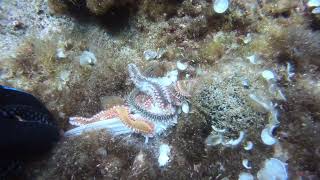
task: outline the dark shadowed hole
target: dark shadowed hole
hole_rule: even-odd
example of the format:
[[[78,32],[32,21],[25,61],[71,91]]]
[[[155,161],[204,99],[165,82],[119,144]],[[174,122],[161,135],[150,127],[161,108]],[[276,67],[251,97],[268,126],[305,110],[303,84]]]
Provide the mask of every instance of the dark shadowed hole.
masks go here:
[[[116,7],[114,7],[107,11],[105,14],[99,15],[92,14],[86,7],[85,1],[81,1],[75,6],[74,4],[70,3],[68,5],[70,15],[75,18],[75,20],[79,21],[79,23],[97,23],[97,24],[102,26],[102,27],[106,28],[106,30],[115,35],[121,32],[125,28],[129,26],[129,22],[130,18],[131,17],[136,13],[137,9],[137,5],[127,5]]]

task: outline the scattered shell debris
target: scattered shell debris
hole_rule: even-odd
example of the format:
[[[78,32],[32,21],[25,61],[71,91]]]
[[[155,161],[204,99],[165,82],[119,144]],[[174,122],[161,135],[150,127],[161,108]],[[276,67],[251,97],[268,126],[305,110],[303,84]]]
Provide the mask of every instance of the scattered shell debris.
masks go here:
[[[244,139],[245,138],[245,134],[244,131],[240,131],[239,136],[237,139],[232,139],[226,142],[224,145],[228,147],[235,147],[241,144],[241,143]]]
[[[239,175],[239,176],[238,180],[254,180],[254,176],[252,174],[245,172],[241,172]]]
[[[268,81],[272,80],[276,80],[276,77],[273,71],[269,70],[264,70],[261,74],[263,78],[267,80]]]
[[[83,52],[80,57],[80,65],[82,66],[91,65],[91,66],[96,64],[97,62],[97,60],[95,56],[92,52],[88,51],[83,51]]]
[[[243,159],[242,161],[242,165],[247,169],[252,169],[251,163],[250,163],[248,159]]]
[[[274,158],[269,158],[271,159],[267,159],[264,163],[264,167],[258,171],[257,176],[258,180],[268,180],[272,179],[281,180],[287,180],[288,178],[287,171],[287,167],[286,169],[287,164],[283,162],[278,159]]]
[[[155,51],[151,50],[147,50],[143,52],[143,53],[145,60],[149,60],[147,61],[152,60],[153,60],[157,58],[158,57],[158,53]]]
[[[293,65],[289,62],[287,62],[287,69],[286,67],[287,71],[287,80],[290,81],[291,81],[295,74]]]
[[[229,5],[229,0],[213,0],[213,10],[217,13],[223,13],[228,9]]]
[[[207,146],[216,146],[223,143],[223,136],[220,134],[210,134],[206,139],[206,141],[205,142]]]
[[[168,163],[170,159],[170,153],[171,149],[169,145],[167,144],[161,144],[159,148],[159,152],[158,163],[160,167],[162,167],[168,164]]]
[[[254,145],[253,146],[253,142],[251,141],[247,141],[244,147],[245,150],[248,151],[252,150]]]
[[[262,130],[261,134],[261,138],[263,143],[270,146],[275,144],[276,142],[277,144],[277,140],[273,135],[273,133],[274,129],[278,126],[272,125],[267,125],[267,127]]]
[[[245,58],[248,59],[251,64],[261,64],[261,59],[259,55],[255,54],[252,55]]]
[[[177,60],[177,64],[175,65],[177,65],[177,69],[181,71],[183,71],[187,69],[188,67],[188,63],[187,62],[183,62],[179,60],[178,62]]]
[[[183,113],[188,114],[190,110],[189,103],[188,102],[184,102],[182,105],[181,110],[182,108],[182,112],[185,112]]]

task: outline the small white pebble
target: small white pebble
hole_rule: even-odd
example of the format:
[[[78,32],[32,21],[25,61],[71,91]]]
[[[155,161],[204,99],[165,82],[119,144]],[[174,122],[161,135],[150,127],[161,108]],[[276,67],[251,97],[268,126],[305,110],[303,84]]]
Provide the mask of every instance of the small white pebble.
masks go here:
[[[223,13],[228,9],[229,5],[229,0],[213,0],[213,8],[216,13]]]

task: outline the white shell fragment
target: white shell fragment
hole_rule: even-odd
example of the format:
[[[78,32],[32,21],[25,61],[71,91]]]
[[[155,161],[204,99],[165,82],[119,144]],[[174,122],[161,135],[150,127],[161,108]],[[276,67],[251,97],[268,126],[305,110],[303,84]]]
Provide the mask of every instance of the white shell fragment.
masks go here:
[[[273,135],[273,133],[274,129],[278,126],[272,125],[267,125],[267,127],[262,130],[261,134],[261,138],[264,144],[269,145],[270,145],[270,146],[275,144],[276,142],[277,144],[277,140]]]
[[[144,58],[147,60],[152,60],[157,58],[158,57],[158,53],[155,51],[151,50],[147,50],[143,52]]]
[[[248,79],[244,79],[240,82],[242,83],[243,87],[248,88],[249,88],[250,84]]]
[[[310,0],[307,2],[307,6],[310,7],[315,7],[320,6],[320,0]]]
[[[188,65],[188,63],[186,62],[182,63],[184,62],[178,61],[177,60],[177,64],[175,65],[177,65],[177,69],[181,71],[183,71],[187,69]]]
[[[159,152],[158,163],[160,167],[164,166],[168,163],[170,158],[169,159],[170,153],[170,146],[167,144],[161,144],[159,148]]]
[[[314,14],[320,14],[320,7],[317,7],[313,9],[312,12]]]
[[[239,174],[239,176],[238,180],[254,180],[254,176],[252,174],[245,172],[243,172]]]
[[[223,136],[220,134],[210,134],[206,139],[205,143],[206,143],[207,146],[215,146],[221,144],[223,141]]]
[[[226,131],[226,129],[220,129],[216,127],[213,125],[211,126],[214,131],[220,133],[225,133]]]
[[[262,77],[268,81],[273,80],[276,78],[274,73],[270,70],[266,70],[261,73]]]
[[[242,165],[247,169],[252,169],[252,168],[248,159],[243,159],[242,161]]]
[[[251,64],[260,64],[261,63],[260,58],[258,55],[254,54],[245,58],[248,59]]]
[[[62,60],[66,58],[67,57],[64,51],[65,51],[64,48],[58,48],[56,52],[56,56],[57,60]]]
[[[258,171],[257,176],[258,180],[287,180],[288,178],[286,166],[287,164],[275,158],[269,158],[271,159],[267,159],[264,163],[264,167]]]
[[[287,65],[287,77],[288,81],[291,81],[291,78],[293,78],[295,74],[293,65],[292,64],[288,62]]]
[[[252,41],[252,37],[250,33],[249,32],[243,40],[244,43],[247,44]]]
[[[239,145],[240,145],[240,143],[244,140],[245,136],[245,133],[242,131],[240,131],[239,136],[237,139],[232,139],[225,143],[225,146],[230,147],[235,147]]]
[[[213,0],[213,8],[216,13],[223,13],[228,9],[229,5],[229,0]]]
[[[83,52],[80,57],[80,65],[84,66],[87,65],[92,65],[96,64],[97,60],[95,56],[92,52],[87,51],[83,51]]]
[[[254,94],[249,94],[249,97],[258,104],[260,105],[268,111],[271,112],[274,110],[274,106],[272,102]]]
[[[244,148],[246,151],[252,150],[254,145],[253,145],[252,141],[247,141],[246,146],[245,144]]]
[[[189,104],[186,102],[185,101],[182,105],[182,107],[181,107],[183,112],[187,114],[188,112],[189,114],[190,109]]]

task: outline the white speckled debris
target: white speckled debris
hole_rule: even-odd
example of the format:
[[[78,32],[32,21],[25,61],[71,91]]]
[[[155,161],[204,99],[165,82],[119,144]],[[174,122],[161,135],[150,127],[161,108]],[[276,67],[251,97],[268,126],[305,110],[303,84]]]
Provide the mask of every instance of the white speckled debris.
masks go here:
[[[257,176],[258,180],[287,180],[288,178],[286,166],[287,164],[275,158],[269,158],[271,159],[267,159],[264,163],[264,167],[258,171]]]
[[[245,172],[241,172],[239,175],[239,176],[238,180],[254,180],[254,178],[252,174]]]
[[[213,0],[213,8],[216,13],[223,13],[228,9],[229,5],[229,0]]]
[[[182,105],[182,111],[187,114],[189,113],[190,109],[189,104],[186,102],[185,101]]]
[[[253,145],[252,141],[247,141],[246,145],[244,147],[245,150],[248,151],[252,150],[254,145]]]
[[[91,65],[95,65],[97,61],[96,57],[95,56],[92,52],[87,51],[83,51],[83,52],[80,57],[80,65],[82,66]]]
[[[158,54],[156,51],[151,50],[147,50],[143,52],[144,58],[147,60],[153,60],[157,58]]]
[[[237,139],[232,139],[225,143],[225,146],[230,147],[235,147],[241,144],[241,143],[244,139],[245,138],[245,134],[244,131],[240,131],[239,136]]]
[[[250,163],[248,159],[243,159],[242,161],[242,165],[247,169],[252,169],[252,165],[251,167]]]
[[[177,61],[177,65],[176,63],[177,67],[177,69],[181,71],[183,71],[187,69],[188,65],[188,63],[186,62]]]
[[[262,130],[261,134],[261,138],[264,144],[269,145],[270,145],[270,146],[275,144],[277,141],[277,140],[273,135],[273,133],[274,129],[278,126],[272,125],[267,125],[267,127]]]
[[[170,146],[167,144],[161,144],[159,148],[159,152],[158,163],[160,167],[162,167],[166,165],[167,165],[168,161],[169,163],[170,157],[169,159],[171,148],[170,150]]]
[[[263,78],[267,80],[267,81],[274,80],[276,77],[274,73],[270,70],[264,70],[261,74]]]

